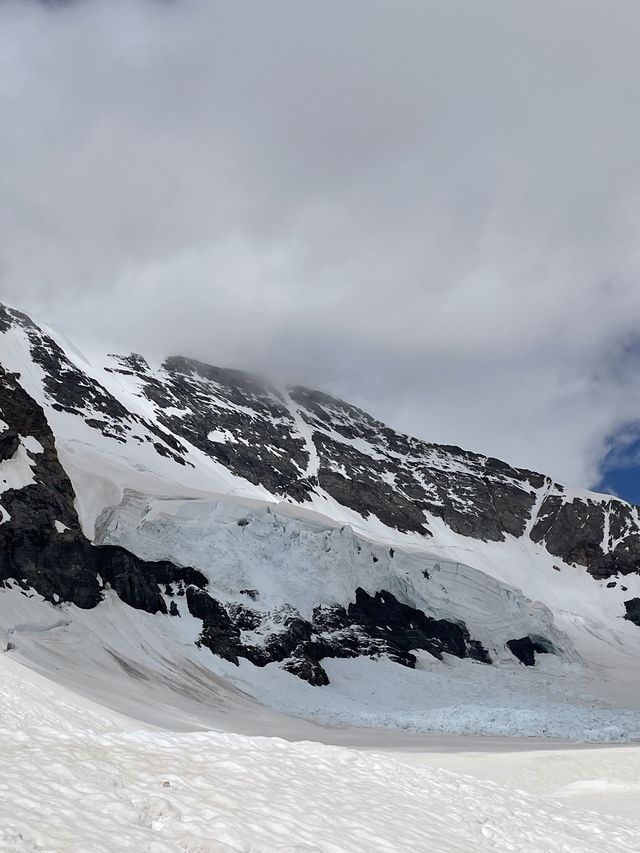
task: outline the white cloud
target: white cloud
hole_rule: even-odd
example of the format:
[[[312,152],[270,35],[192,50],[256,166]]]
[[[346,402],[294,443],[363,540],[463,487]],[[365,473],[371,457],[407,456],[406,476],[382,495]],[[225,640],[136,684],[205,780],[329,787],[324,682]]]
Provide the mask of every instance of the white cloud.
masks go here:
[[[230,3],[213,0],[90,0],[56,7],[6,0],[0,6],[0,282],[3,298],[50,321],[84,343],[192,354],[207,360],[269,371],[344,395],[391,423],[426,438],[482,450],[576,483],[594,482],[607,435],[640,412],[637,364],[631,344],[640,326],[639,255],[640,117],[635,90],[640,68],[635,41],[640,14],[637,1],[545,0],[541,3],[400,1]]]

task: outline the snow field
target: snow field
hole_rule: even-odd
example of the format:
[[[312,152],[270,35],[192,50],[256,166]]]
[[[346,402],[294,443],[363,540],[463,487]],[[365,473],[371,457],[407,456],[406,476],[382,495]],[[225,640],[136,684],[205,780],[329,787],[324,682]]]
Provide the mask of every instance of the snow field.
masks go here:
[[[0,849],[17,853],[117,853],[134,850],[155,853],[486,853],[511,850],[520,853],[637,853],[640,821],[606,813],[623,788],[631,792],[640,749],[601,749],[554,753],[494,755],[492,751],[433,755],[416,751],[396,755],[271,738],[209,732],[175,733],[135,722],[74,694],[3,654],[0,658],[0,755]],[[585,787],[594,792],[601,813],[577,810],[571,805]],[[527,789],[546,791],[559,785],[564,804]],[[533,784],[526,766],[534,766],[536,777]],[[509,786],[488,779],[502,776]],[[455,773],[442,767],[456,765]]]
[[[232,853],[360,853],[403,851],[457,853],[493,851],[526,851],[530,853],[627,853],[636,850],[640,825],[618,818],[583,812],[530,795],[443,770],[410,767],[385,756],[320,745],[210,733],[177,735],[160,732],[96,733],[78,728],[63,730],[25,728],[0,731],[3,771],[0,781],[0,845],[3,850],[57,853],[110,853],[133,850],[155,853]]]

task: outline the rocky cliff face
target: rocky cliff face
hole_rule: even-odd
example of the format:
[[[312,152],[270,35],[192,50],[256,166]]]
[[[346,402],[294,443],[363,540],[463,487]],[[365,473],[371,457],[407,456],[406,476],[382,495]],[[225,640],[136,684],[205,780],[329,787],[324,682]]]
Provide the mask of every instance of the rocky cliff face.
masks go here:
[[[3,428],[0,432],[0,499],[3,519],[0,528],[0,580],[7,584],[17,584],[26,591],[33,590],[52,603],[69,602],[83,608],[94,608],[102,599],[105,584],[110,585],[127,604],[151,612],[168,612],[160,585],[175,584],[181,589],[187,584],[205,586],[206,580],[198,571],[176,567],[168,562],[148,562],[139,559],[124,549],[112,546],[93,546],[82,533],[74,506],[75,495],[70,481],[59,461],[53,435],[41,408],[21,387],[16,376],[8,373],[0,365],[0,416]]]
[[[137,375],[145,395],[158,405],[160,424],[179,438],[187,440],[237,474],[275,493],[304,503],[313,491],[323,493],[365,517],[372,515],[391,528],[431,536],[428,518],[435,515],[455,532],[472,539],[498,541],[526,535],[566,562],[583,566],[597,578],[636,572],[640,567],[640,521],[637,508],[616,499],[605,500],[594,495],[568,496],[564,487],[539,473],[512,467],[499,460],[448,446],[430,444],[396,432],[352,405],[300,386],[281,392],[244,374],[213,368],[184,358],[167,360],[159,371],[152,373],[141,357],[135,357]],[[309,438],[305,443],[298,422],[305,424]]]
[[[194,447],[236,475],[276,495],[304,503],[313,494],[326,495],[365,517],[374,516],[392,529],[430,536],[429,517],[436,517],[457,534],[483,541],[504,541],[507,536],[530,538],[567,563],[582,565],[598,579],[638,571],[640,564],[640,521],[638,509],[620,500],[586,493],[569,495],[564,487],[543,475],[455,447],[431,444],[396,432],[354,406],[319,392],[300,387],[278,389],[259,378],[237,371],[219,368],[181,357],[170,358],[154,371],[141,355],[112,356],[104,373],[127,378],[136,394],[152,407],[155,417],[141,418],[102,385],[73,365],[58,344],[23,315],[0,307],[0,333],[17,324],[25,330],[33,359],[43,370],[45,391],[53,408],[74,413],[107,438],[151,444],[156,452],[182,465],[190,465],[188,449]]]
[[[387,587],[365,590],[354,583],[349,606],[319,599],[311,617],[283,610],[274,631],[260,629],[274,616],[248,603],[221,602],[212,594],[203,572],[168,561],[144,561],[122,546],[92,544],[80,528],[72,483],[60,462],[52,422],[62,417],[82,425],[86,442],[144,450],[147,468],[154,456],[177,471],[197,471],[205,459],[227,471],[229,476],[302,507],[334,502],[363,518],[375,519],[391,531],[416,534],[428,543],[437,523],[470,541],[502,543],[510,539],[529,540],[567,564],[581,566],[596,579],[638,573],[640,566],[640,521],[637,508],[616,499],[584,493],[571,494],[548,477],[454,447],[431,444],[396,432],[350,404],[302,387],[279,389],[255,376],[176,357],[153,369],[141,355],[113,356],[92,370],[26,316],[0,305],[0,430],[1,581],[34,590],[52,602],[67,601],[87,609],[98,605],[108,583],[127,604],[154,613],[178,614],[176,596],[186,601],[189,613],[203,623],[199,643],[231,661],[244,657],[261,666],[273,661],[317,685],[326,681],[322,658],[383,653],[408,666],[416,663],[412,650],[420,649],[489,661],[492,656],[461,620],[438,619],[409,602],[401,602]],[[527,664],[554,645],[538,638],[514,636],[509,639],[511,653]],[[637,622],[635,599],[627,601],[627,618]],[[259,642],[246,639],[258,630]]]
[[[2,522],[0,526],[0,579],[6,587],[19,587],[26,595],[36,593],[54,604],[69,602],[87,610],[100,604],[106,588],[112,588],[124,602],[134,608],[176,617],[180,614],[175,600],[185,596],[189,614],[203,623],[198,642],[232,663],[242,657],[261,667],[273,662],[282,663],[285,669],[317,686],[329,683],[321,662],[325,658],[386,655],[411,668],[417,661],[411,649],[424,649],[439,657],[445,652],[490,663],[489,655],[479,642],[471,639],[464,625],[432,617],[397,601],[390,592],[369,595],[362,589],[355,590],[355,601],[349,608],[317,606],[310,621],[288,606],[273,614],[238,603],[225,606],[206,591],[208,580],[201,572],[166,561],[143,561],[124,548],[113,545],[92,545],[82,533],[74,506],[74,490],[58,458],[53,435],[40,406],[21,387],[16,376],[0,368],[0,470]],[[255,642],[246,642],[241,633],[262,628],[268,617],[275,623]]]
[[[430,536],[429,516],[439,518],[457,534],[484,541],[502,541],[508,536],[527,536],[564,561],[581,565],[598,578],[639,571],[640,563],[640,520],[637,508],[619,500],[589,494],[573,495],[544,475],[455,447],[432,444],[395,432],[356,407],[319,392],[300,387],[279,389],[255,376],[178,357],[170,358],[154,371],[141,355],[112,356],[104,373],[129,378],[138,395],[153,407],[154,417],[144,418],[129,409],[111,392],[72,363],[58,344],[25,316],[0,307],[0,333],[16,325],[24,328],[34,362],[43,369],[45,391],[53,408],[75,414],[104,436],[123,442],[150,443],[157,453],[189,466],[188,447],[194,447],[235,474],[273,494],[304,503],[312,493],[324,494],[364,516],[374,516],[391,528]]]

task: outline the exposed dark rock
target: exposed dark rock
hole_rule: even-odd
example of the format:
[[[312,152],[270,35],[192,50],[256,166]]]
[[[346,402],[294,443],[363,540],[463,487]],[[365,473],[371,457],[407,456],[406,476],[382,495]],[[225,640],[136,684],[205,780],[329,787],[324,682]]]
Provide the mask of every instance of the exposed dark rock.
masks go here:
[[[544,539],[547,549],[551,553],[562,558],[569,563],[580,563],[588,566],[602,557],[601,545],[604,531],[604,516],[600,506],[590,501],[585,502],[576,500],[567,503],[561,496],[555,495],[546,498],[543,503],[536,522],[531,533],[532,540],[538,542]]]
[[[308,682],[313,686],[326,686],[330,682],[327,674],[323,667],[317,662],[312,661],[307,657],[301,658],[293,658],[285,662],[282,668],[294,675]]]
[[[168,431],[184,439],[240,476],[255,484],[260,484],[277,494],[285,494],[303,502],[315,484],[302,477],[308,463],[308,452],[304,440],[295,430],[295,421],[280,393],[268,383],[252,375],[240,371],[220,368],[182,357],[172,357],[165,361],[159,374],[153,374],[144,359],[135,355],[119,359],[124,370],[140,378],[146,395],[157,407],[159,423]],[[180,416],[173,414],[175,409],[182,410]],[[216,435],[226,436],[225,440],[217,440]]]
[[[458,533],[486,540],[502,541],[507,533],[516,536],[523,533],[535,500],[531,487],[537,488],[544,484],[544,477],[528,471],[514,469],[504,463],[454,448],[430,444],[396,433],[357,408],[323,394],[296,386],[290,394],[300,408],[301,415],[313,430],[313,439],[320,461],[318,478],[320,486],[339,502],[365,516],[374,515],[386,524],[399,530],[429,534],[425,511],[437,516]],[[353,439],[363,440],[371,445],[372,453],[353,447]]]
[[[490,662],[488,654],[480,645],[472,642],[465,627],[460,624],[427,616],[421,611],[401,603],[390,593],[385,591],[377,592],[372,597],[361,588],[356,591],[356,601],[348,606],[348,619],[350,624],[355,624],[370,637],[382,641],[388,648],[390,657],[396,656],[402,663],[406,653],[413,649],[424,649],[439,659],[445,652],[461,658],[468,657],[488,663]]]
[[[640,598],[635,597],[624,602],[626,612],[625,615],[625,619],[629,620],[640,627]]]
[[[19,434],[13,429],[9,428],[0,433],[0,461],[8,460],[14,456],[19,446]]]
[[[215,654],[237,665],[239,656],[247,656],[240,640],[240,629],[234,625],[229,615],[222,605],[202,590],[192,587],[188,587],[186,593],[189,613],[203,622],[199,643],[207,647]]]
[[[78,416],[88,425],[115,441],[124,442],[129,438],[142,442],[151,441],[161,453],[170,457],[180,464],[186,464],[182,456],[184,449],[174,436],[167,433],[152,423],[127,410],[119,401],[96,381],[76,367],[67,357],[63,349],[24,314],[0,305],[0,332],[4,332],[14,325],[20,326],[27,335],[32,359],[43,371],[45,391],[54,409]]]
[[[19,449],[17,440],[6,436],[23,436],[43,449],[29,450],[34,482],[2,493],[0,500],[9,517],[0,527],[0,580],[16,579],[24,588],[32,588],[50,602],[71,602],[82,608],[93,608],[103,599],[103,585],[108,583],[127,604],[152,613],[168,611],[159,585],[168,583],[206,585],[206,578],[197,570],[178,567],[168,562],[147,562],[116,546],[93,546],[82,533],[74,505],[75,495],[70,481],[58,459],[54,438],[42,409],[22,388],[14,375],[7,373],[0,365],[0,418],[10,426],[1,436],[5,438],[4,451],[12,455]],[[58,533],[59,524],[67,529]]]
[[[429,534],[423,510],[408,498],[368,472],[364,455],[354,451],[348,451],[348,458],[343,456],[343,465],[347,471],[347,476],[322,465],[318,477],[319,485],[337,501],[366,517],[374,515],[384,523],[403,532],[417,532],[425,535]],[[318,440],[317,444],[326,447],[327,441]]]
[[[94,564],[99,574],[117,593],[120,598],[132,607],[152,613],[167,613],[167,607],[160,587],[167,584],[192,585],[202,588],[206,586],[208,580],[196,569],[179,567],[167,561],[141,561],[123,548],[105,545],[92,547],[92,553],[96,555]]]
[[[259,591],[256,589],[241,589],[239,594],[245,595],[254,601],[259,598]]]
[[[243,631],[254,631],[259,627],[262,621],[262,614],[239,603],[231,603],[227,608],[230,616],[236,626]]]
[[[548,653],[554,648],[548,641],[546,642],[526,636],[522,638],[510,640],[506,644],[513,655],[523,664],[528,667],[535,665],[535,653],[543,654]]]
[[[584,565],[596,579],[604,579],[616,574],[636,573],[640,568],[640,540],[631,506],[613,499],[608,503],[597,502],[590,499],[574,499],[568,502],[563,495],[553,494],[544,500],[531,534],[532,541],[544,543],[546,548],[551,554],[561,557],[566,563]],[[605,528],[605,512],[608,516],[609,526],[609,538],[606,551],[603,547]]]
[[[304,620],[294,609],[286,608],[281,612],[266,614],[233,603],[225,607],[203,590],[188,586],[186,593],[190,613],[204,622],[199,642],[217,655],[236,664],[243,657],[261,667],[273,662],[281,663],[284,669],[316,686],[330,683],[321,661],[327,658],[348,658],[363,655],[377,657],[384,655],[405,666],[414,667],[417,659],[411,650],[424,649],[439,658],[445,653],[491,663],[489,655],[479,642],[472,640],[463,625],[426,616],[422,611],[403,605],[389,592],[378,592],[372,597],[362,589],[355,590],[355,602],[345,608],[338,606],[320,606],[315,609],[311,621]],[[259,645],[242,641],[242,631],[261,633],[266,622],[275,622],[278,627],[270,633],[262,633],[262,641]]]

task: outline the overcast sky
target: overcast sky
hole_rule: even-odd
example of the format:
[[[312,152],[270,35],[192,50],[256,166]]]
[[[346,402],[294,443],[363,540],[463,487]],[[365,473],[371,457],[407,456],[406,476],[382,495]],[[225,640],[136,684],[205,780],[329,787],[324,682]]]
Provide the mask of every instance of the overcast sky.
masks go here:
[[[328,390],[362,405],[393,426],[422,437],[487,452],[578,485],[595,484],[610,435],[640,417],[640,50],[639,0],[383,0],[224,0],[85,0],[75,3],[0,0],[0,298],[61,329],[84,347],[145,351],[155,356],[182,352],[214,363],[255,369]]]

